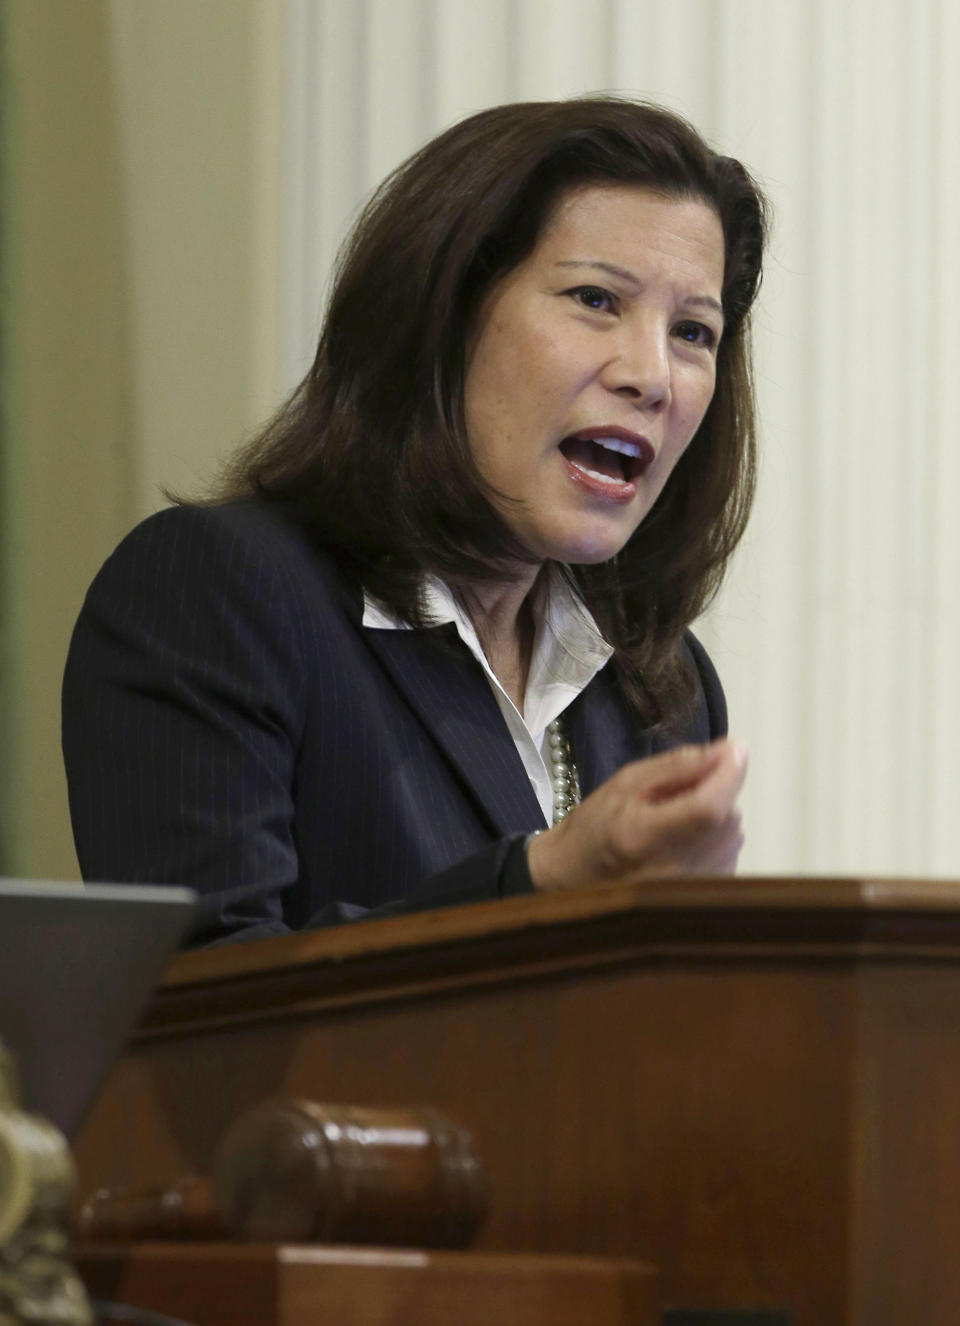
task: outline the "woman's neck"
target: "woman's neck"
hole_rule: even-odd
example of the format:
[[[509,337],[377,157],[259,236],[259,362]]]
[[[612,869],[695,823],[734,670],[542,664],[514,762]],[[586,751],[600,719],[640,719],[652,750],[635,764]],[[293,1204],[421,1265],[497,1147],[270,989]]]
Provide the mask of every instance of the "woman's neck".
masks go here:
[[[480,643],[491,669],[518,710],[522,714],[535,634],[535,624],[531,600],[531,592],[539,574],[539,569],[533,569],[530,576],[515,582],[476,585],[460,593],[461,601],[474,626]]]

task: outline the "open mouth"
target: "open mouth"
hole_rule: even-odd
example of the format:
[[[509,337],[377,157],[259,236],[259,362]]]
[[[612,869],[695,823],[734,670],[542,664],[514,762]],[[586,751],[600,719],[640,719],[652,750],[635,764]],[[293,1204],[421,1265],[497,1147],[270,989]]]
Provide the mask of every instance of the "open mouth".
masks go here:
[[[571,436],[562,441],[560,449],[565,458],[574,466],[592,478],[611,484],[631,483],[641,475],[653,457],[652,448],[645,441],[635,442],[615,437],[593,437]]]

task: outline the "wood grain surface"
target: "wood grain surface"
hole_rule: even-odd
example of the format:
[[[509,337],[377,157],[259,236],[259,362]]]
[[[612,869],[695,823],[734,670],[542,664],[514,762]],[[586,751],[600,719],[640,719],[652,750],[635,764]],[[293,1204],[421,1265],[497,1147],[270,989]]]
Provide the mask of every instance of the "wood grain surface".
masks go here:
[[[219,1136],[234,1117],[269,1094],[378,1106],[434,1105],[469,1130],[491,1179],[491,1212],[477,1245],[486,1250],[642,1258],[658,1266],[665,1307],[787,1310],[794,1326],[950,1326],[960,1320],[960,1139],[960,885],[905,881],[696,881],[523,899],[178,957],[133,1044],[115,1070],[76,1144],[81,1183],[160,1183],[191,1170],[205,1172]]]

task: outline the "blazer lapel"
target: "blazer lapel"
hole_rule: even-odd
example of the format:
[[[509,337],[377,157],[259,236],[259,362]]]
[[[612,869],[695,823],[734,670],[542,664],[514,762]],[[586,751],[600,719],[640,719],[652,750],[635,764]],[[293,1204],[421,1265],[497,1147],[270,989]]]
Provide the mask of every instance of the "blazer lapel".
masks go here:
[[[433,736],[463,784],[471,791],[497,835],[525,832],[545,824],[540,807],[508,729],[482,669],[458,639],[455,628],[443,626],[428,631],[361,628],[366,641],[381,660],[389,676]],[[443,631],[447,638],[441,642],[429,637]]]
[[[612,669],[609,665],[596,675],[570,707],[570,726],[574,758],[577,764],[581,791],[585,797],[627,762],[646,757],[653,752],[653,743],[648,734],[639,734],[620,695]]]

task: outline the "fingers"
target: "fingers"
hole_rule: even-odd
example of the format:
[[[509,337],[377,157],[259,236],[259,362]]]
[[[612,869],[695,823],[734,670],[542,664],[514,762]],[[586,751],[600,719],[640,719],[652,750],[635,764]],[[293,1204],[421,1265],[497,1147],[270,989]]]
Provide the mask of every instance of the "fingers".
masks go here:
[[[748,759],[746,749],[738,743],[724,742],[715,763],[707,770],[702,778],[668,798],[661,799],[658,803],[663,813],[663,828],[673,824],[691,829],[701,828],[705,831],[718,827],[726,821],[733,809],[746,777]]]
[[[535,887],[548,889],[578,884],[634,879],[657,874],[715,874],[733,872],[743,840],[736,800],[747,772],[747,750],[737,743],[723,740],[699,747],[688,746],[625,767],[592,794],[558,826],[534,839],[528,850],[528,864]]]
[[[679,761],[662,782],[657,780],[634,795],[624,806],[611,828],[611,847],[625,867],[632,862],[640,863],[654,855],[661,858],[670,853],[684,869],[694,870],[696,861],[713,840],[721,838],[732,815],[746,775],[747,757],[745,748],[736,743],[724,741],[712,744],[699,761],[694,757]]]
[[[625,766],[611,781],[620,780],[634,793],[651,802],[668,798],[697,785],[725,759],[733,744],[725,738],[703,745],[688,745]]]
[[[725,875],[734,873],[744,840],[740,812],[735,810],[724,824],[699,842],[697,850],[687,858],[686,873],[698,875]]]

